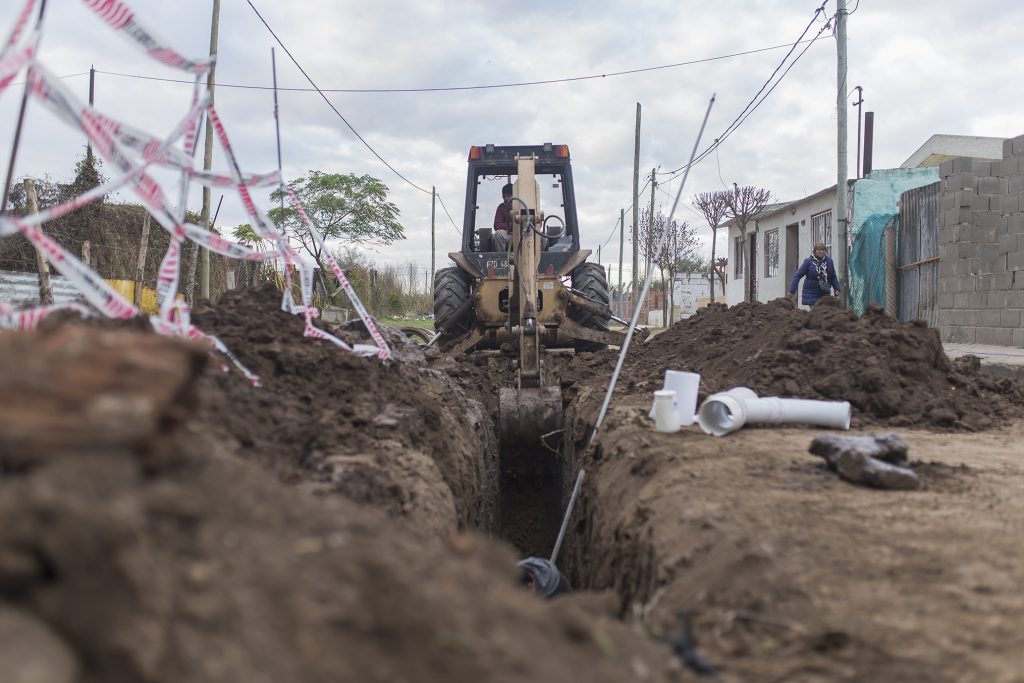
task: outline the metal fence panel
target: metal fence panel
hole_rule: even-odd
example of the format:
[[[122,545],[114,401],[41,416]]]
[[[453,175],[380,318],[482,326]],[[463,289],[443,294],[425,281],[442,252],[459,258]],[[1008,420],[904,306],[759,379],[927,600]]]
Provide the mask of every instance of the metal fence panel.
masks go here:
[[[901,320],[923,320],[936,329],[939,323],[938,288],[938,260],[939,196],[940,182],[901,193],[898,250],[898,313]]]

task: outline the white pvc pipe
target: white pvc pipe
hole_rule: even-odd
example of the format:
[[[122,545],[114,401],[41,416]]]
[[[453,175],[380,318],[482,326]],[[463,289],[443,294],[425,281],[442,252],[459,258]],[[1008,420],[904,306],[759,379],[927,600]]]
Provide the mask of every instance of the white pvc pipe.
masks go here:
[[[728,391],[715,394],[707,398],[701,406],[697,416],[698,423],[705,432],[717,436],[722,436],[740,428],[746,423],[795,424],[808,424],[849,430],[851,414],[850,403],[843,401],[839,402],[769,397],[760,398],[750,388],[738,387]]]

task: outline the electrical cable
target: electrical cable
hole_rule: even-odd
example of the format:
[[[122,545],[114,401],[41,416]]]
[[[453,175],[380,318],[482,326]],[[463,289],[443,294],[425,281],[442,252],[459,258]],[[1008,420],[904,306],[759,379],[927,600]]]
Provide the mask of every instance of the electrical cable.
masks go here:
[[[445,213],[448,217],[450,222],[454,229],[461,239],[462,235],[461,231],[451,216],[440,194],[439,193],[435,193]]]
[[[363,145],[379,160],[396,175],[412,187],[426,194],[430,194],[430,191],[412,182],[390,164],[364,139],[334,105],[303,68],[256,8],[251,0],[245,0],[273,37],[310,84]]]
[[[792,68],[813,44],[820,39],[822,34],[829,26],[831,22],[826,23],[814,38],[806,41],[802,38],[815,22],[813,18],[801,35],[800,39],[793,44],[793,48],[802,43],[807,43],[806,47],[793,59],[780,75],[779,71],[793,52],[787,53],[783,60],[754,97],[719,137],[696,157],[691,163],[695,165],[701,162],[721,145],[765,100],[770,95]],[[664,174],[672,176],[667,180],[673,180],[686,170],[689,165],[685,165]],[[776,81],[765,92],[765,89],[773,79]],[[824,4],[817,10],[815,17],[824,8]],[[774,78],[777,74],[779,79]]]
[[[281,91],[361,94],[441,92],[483,90],[556,84],[624,76],[658,70],[676,68],[754,54],[790,47],[789,44],[778,45],[687,61],[600,74],[530,81],[462,86],[391,88],[324,88],[277,87]],[[114,76],[166,82],[191,84],[193,81],[96,70],[97,73]],[[264,90],[272,89],[272,86],[217,83],[217,88],[230,88]]]

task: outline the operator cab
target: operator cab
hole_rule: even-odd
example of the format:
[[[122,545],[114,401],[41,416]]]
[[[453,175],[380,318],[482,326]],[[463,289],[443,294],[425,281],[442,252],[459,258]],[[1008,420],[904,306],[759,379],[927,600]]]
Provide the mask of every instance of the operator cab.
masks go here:
[[[470,147],[462,245],[462,254],[473,262],[484,272],[502,265],[507,271],[507,259],[505,254],[494,249],[493,232],[496,211],[502,202],[502,187],[518,180],[517,156],[536,156],[535,176],[539,187],[540,207],[545,217],[545,232],[551,238],[544,240],[539,268],[541,273],[549,270],[549,266],[557,271],[559,265],[580,249],[580,243],[574,190],[568,146],[546,143],[542,145],[497,146],[492,144]]]

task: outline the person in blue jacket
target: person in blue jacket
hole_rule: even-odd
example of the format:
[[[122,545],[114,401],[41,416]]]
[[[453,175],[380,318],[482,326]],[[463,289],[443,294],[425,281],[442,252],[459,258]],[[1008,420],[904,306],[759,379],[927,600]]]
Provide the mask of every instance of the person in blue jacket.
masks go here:
[[[806,258],[794,274],[790,283],[786,299],[794,300],[799,281],[806,276],[801,297],[803,305],[814,305],[821,297],[830,295],[834,292],[837,297],[841,291],[833,260],[827,254],[827,248],[824,243],[819,242],[814,245],[812,255]]]

